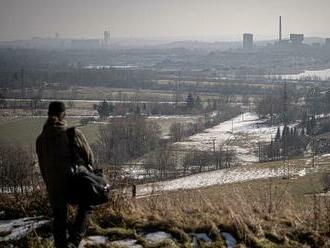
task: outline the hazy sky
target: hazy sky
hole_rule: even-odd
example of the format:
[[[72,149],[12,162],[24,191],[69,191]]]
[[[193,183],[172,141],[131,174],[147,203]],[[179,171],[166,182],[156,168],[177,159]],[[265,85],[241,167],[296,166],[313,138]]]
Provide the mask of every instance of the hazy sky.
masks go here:
[[[257,38],[263,36],[277,36],[278,30],[278,16],[283,15],[283,26],[284,38],[289,33],[304,33],[309,36],[316,35],[325,37],[330,35],[330,0],[0,0],[0,40],[9,40],[25,38],[30,38],[34,36],[55,36],[55,32],[59,32],[60,36],[64,38],[101,38],[104,29],[109,29],[113,37],[193,37],[202,37],[216,36],[228,37],[239,36],[244,32],[253,32]]]

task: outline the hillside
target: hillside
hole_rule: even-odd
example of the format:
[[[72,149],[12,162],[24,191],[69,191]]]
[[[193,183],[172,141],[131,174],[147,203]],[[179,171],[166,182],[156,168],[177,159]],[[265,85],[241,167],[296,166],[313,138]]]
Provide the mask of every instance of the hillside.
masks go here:
[[[320,156],[315,158],[314,168],[310,159],[304,159],[258,164],[253,167],[255,171],[269,169],[295,171],[302,168],[306,173],[285,173],[274,176],[256,179],[252,178],[239,179],[231,181],[217,182],[207,187],[208,177],[204,177],[205,183],[191,189],[183,187],[179,190],[175,187],[169,188],[165,187],[166,181],[162,184],[164,190],[150,192],[149,197],[140,197],[134,199],[121,194],[114,195],[111,203],[97,208],[93,216],[93,220],[88,233],[88,237],[82,242],[81,247],[298,247],[328,247],[330,241],[329,234],[329,214],[330,200],[328,196],[319,193],[323,191],[323,177],[325,172],[329,172],[330,166],[330,156]],[[37,194],[34,198],[18,199],[8,198],[2,199],[0,207],[8,217],[19,217],[41,215],[49,216],[48,207],[45,198]],[[43,228],[39,231],[33,233],[18,242],[16,247],[51,247],[49,228]],[[193,177],[189,177],[184,180],[191,183],[197,180]],[[221,178],[228,176],[231,172],[223,173]],[[241,174],[245,174],[246,168],[242,167]],[[240,168],[235,168],[237,175]],[[216,175],[217,171],[208,173]],[[175,185],[172,181],[167,185]],[[2,230],[1,237],[5,234]]]

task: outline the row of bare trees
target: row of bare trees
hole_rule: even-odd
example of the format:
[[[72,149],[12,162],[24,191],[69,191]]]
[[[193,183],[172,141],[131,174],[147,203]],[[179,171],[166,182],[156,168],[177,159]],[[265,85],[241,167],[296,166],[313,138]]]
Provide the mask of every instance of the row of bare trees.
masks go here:
[[[173,142],[178,142],[182,140],[184,138],[195,134],[205,129],[205,125],[204,118],[199,118],[196,122],[190,123],[192,122],[186,123],[176,122],[171,125],[170,128],[170,135],[172,139]]]
[[[233,165],[235,155],[233,151],[226,149],[219,148],[219,150],[205,151],[199,151],[183,149],[179,150],[173,147],[170,141],[162,140],[160,134],[160,128],[155,122],[149,121],[145,116],[136,115],[112,119],[110,124],[101,126],[99,132],[99,140],[93,147],[97,164],[107,167],[111,165],[120,168],[134,166],[135,163],[142,167],[144,172],[143,178],[164,179],[187,175],[204,171],[227,168]],[[199,132],[206,128],[204,118],[200,118],[203,119],[189,125],[184,134],[180,129],[178,135],[187,136]],[[174,135],[174,129],[175,125],[171,127],[171,134]],[[173,136],[174,139],[178,139],[182,136]]]
[[[233,106],[228,104],[224,104],[224,105],[220,107],[215,107],[216,111],[205,113],[203,117],[198,118],[195,122],[190,122],[186,123],[178,122],[173,123],[170,127],[170,135],[173,142],[179,142],[184,138],[193,135],[202,131],[207,128],[215,126],[224,121],[226,121],[240,114],[241,110],[239,106]]]
[[[138,176],[143,180],[147,179],[160,180],[164,180],[181,177],[202,172],[221,169],[229,168],[236,165],[235,152],[232,150],[221,147],[217,150],[210,151],[190,150],[183,150],[177,149],[171,146],[167,146],[150,153],[142,163],[138,164],[143,167],[145,174]]]
[[[94,145],[94,149],[97,163],[104,164],[119,165],[129,160],[134,159],[155,149],[160,145],[160,127],[156,123],[147,121],[147,118],[143,116],[131,116],[123,118],[114,118],[109,125],[101,126],[99,130],[99,141]]]

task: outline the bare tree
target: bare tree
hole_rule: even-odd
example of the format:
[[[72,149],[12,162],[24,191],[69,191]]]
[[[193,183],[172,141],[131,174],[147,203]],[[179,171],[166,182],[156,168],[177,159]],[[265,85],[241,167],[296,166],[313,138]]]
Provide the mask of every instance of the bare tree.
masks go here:
[[[170,135],[172,139],[174,142],[178,142],[181,141],[184,136],[184,128],[183,124],[176,122],[177,123],[173,123],[170,127]]]
[[[157,148],[160,141],[160,128],[156,123],[148,121],[146,117],[140,116],[129,116],[131,117],[113,119],[111,124],[100,127],[100,135],[99,140],[95,146],[96,150],[96,156],[100,163],[118,165],[128,160],[136,158]]]

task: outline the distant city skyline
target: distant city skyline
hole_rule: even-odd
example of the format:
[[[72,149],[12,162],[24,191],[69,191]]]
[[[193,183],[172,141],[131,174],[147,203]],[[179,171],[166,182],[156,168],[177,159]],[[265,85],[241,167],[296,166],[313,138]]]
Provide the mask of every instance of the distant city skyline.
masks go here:
[[[29,39],[33,37],[54,37],[58,31],[60,38],[97,38],[102,39],[105,30],[109,30],[112,38],[176,39],[221,40],[242,40],[242,33],[253,33],[256,40],[274,39],[278,38],[278,17],[282,15],[282,27],[283,38],[288,38],[290,33],[304,33],[306,37],[316,36],[321,37],[330,37],[330,16],[327,12],[330,8],[330,0],[233,0],[229,1],[215,0],[97,0],[0,0],[0,41],[6,40]]]

